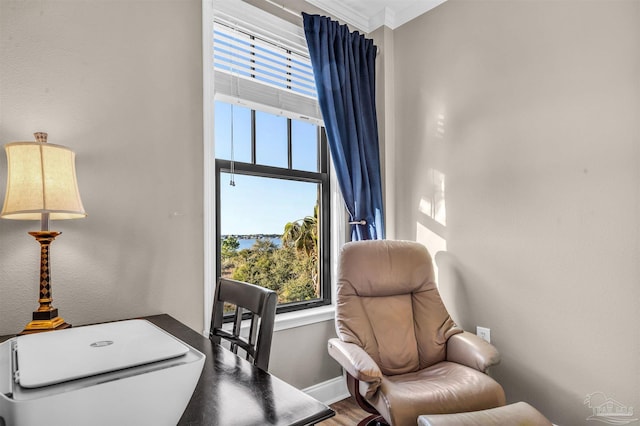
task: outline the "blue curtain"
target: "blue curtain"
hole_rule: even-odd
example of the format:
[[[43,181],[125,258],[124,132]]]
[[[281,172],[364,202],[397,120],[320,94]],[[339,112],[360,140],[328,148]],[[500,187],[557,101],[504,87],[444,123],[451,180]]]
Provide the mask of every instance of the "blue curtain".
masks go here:
[[[375,104],[375,67],[376,47],[373,42],[356,32],[351,34],[347,26],[318,15],[303,14],[304,28],[318,93],[318,98],[339,183],[350,217],[350,222],[358,222],[351,227],[352,240],[384,239],[384,225],[377,123]]]

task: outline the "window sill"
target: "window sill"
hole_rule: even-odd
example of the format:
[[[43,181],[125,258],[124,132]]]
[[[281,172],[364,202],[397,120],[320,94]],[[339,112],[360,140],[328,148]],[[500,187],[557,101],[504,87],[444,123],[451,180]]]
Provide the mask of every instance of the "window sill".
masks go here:
[[[277,314],[274,323],[274,332],[313,324],[325,321],[333,321],[335,317],[335,309],[334,305],[329,305],[320,307],[296,311]],[[250,324],[250,320],[242,320],[241,333],[243,335],[248,334]],[[233,322],[224,322],[223,329],[231,331],[233,326]],[[202,335],[208,336],[208,332]]]
[[[335,309],[334,305],[320,307],[285,313],[277,314],[275,320],[274,331],[278,331],[312,324],[325,321],[334,320],[335,316]]]

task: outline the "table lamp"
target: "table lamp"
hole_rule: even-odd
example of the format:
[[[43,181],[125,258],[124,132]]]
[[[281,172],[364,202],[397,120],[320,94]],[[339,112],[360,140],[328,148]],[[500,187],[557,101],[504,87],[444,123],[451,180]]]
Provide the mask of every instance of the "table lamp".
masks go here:
[[[39,308],[33,312],[32,319],[20,334],[26,334],[63,329],[71,326],[58,315],[58,310],[52,306],[52,294],[49,261],[49,246],[61,232],[49,231],[49,220],[82,218],[86,216],[78,191],[75,168],[75,153],[66,147],[47,143],[47,133],[39,132],[34,134],[36,142],[13,142],[5,145],[8,169],[6,193],[3,207],[0,217],[7,219],[28,220],[41,220],[41,231],[28,232],[41,244],[40,282],[39,293]]]

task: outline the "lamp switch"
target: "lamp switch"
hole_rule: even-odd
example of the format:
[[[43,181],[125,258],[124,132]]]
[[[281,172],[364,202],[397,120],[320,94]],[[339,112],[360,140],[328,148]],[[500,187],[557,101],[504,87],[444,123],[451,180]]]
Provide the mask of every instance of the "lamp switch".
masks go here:
[[[476,335],[486,341],[490,343],[490,329],[488,328],[477,326],[476,329]]]

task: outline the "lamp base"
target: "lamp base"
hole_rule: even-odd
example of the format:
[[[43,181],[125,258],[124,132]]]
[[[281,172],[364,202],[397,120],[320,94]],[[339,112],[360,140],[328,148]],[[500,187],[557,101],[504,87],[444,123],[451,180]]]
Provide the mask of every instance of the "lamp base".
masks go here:
[[[37,311],[33,312],[33,320],[26,325],[24,330],[18,335],[23,335],[64,329],[72,327],[72,326],[64,321],[64,319],[58,316],[58,310],[55,308],[47,311]]]
[[[28,323],[23,331],[19,335],[58,330],[71,327],[71,325],[65,322],[64,319],[58,316],[58,309],[52,306],[52,296],[50,280],[49,255],[49,246],[60,233],[55,231],[50,231],[39,231],[29,232],[41,245],[40,284],[39,306],[37,310],[33,312],[32,321]]]

